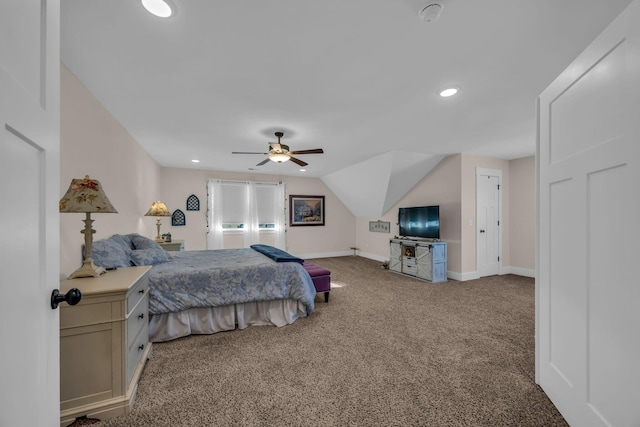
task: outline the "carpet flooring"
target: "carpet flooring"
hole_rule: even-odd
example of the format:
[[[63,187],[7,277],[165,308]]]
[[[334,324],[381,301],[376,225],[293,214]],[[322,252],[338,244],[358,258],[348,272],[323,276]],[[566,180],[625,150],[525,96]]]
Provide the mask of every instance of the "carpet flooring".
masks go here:
[[[350,256],[313,260],[332,272],[333,288],[327,305],[321,293],[316,297],[314,314],[282,328],[262,326],[204,336],[192,336],[170,342],[156,344],[140,380],[136,403],[130,415],[99,422],[96,426],[496,426],[567,426],[566,422],[534,380],[534,280],[514,275],[496,276],[465,282],[427,283],[381,269],[381,263],[364,258]]]

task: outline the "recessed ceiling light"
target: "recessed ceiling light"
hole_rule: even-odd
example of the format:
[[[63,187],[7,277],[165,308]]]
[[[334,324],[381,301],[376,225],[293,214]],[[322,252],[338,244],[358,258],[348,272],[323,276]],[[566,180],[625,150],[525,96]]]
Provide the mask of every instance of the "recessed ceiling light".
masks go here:
[[[447,88],[440,91],[439,95],[442,97],[449,97],[454,95],[459,92],[459,88],[455,87],[450,87],[452,88]]]
[[[201,160],[195,159],[190,160],[194,163],[199,163],[200,161]]]
[[[302,168],[298,170],[301,172],[305,172],[307,170],[303,168]]]
[[[150,13],[158,17],[165,18],[172,17],[173,11],[170,5],[167,1],[163,0],[141,0],[143,7]]]

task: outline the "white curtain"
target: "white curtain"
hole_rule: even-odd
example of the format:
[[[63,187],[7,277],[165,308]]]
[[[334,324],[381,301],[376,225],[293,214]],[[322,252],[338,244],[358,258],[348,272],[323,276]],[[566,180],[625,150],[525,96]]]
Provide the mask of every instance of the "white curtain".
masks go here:
[[[207,249],[224,249],[224,238],[223,223],[244,224],[243,228],[234,228],[234,232],[243,231],[243,247],[249,247],[254,244],[260,243],[260,222],[267,223],[274,223],[274,229],[275,237],[274,246],[286,251],[285,224],[285,209],[286,205],[284,184],[226,181],[211,179],[208,183],[208,221],[209,227],[207,239]],[[261,190],[259,195],[257,188],[259,184]],[[276,191],[264,191],[271,188]]]
[[[256,182],[249,182],[245,187],[246,194],[245,199],[244,227],[243,234],[243,246],[247,248],[254,244],[259,244],[259,222],[257,201],[256,188]]]
[[[209,208],[209,229],[207,239],[207,249],[222,249],[224,246],[224,240],[222,224],[222,205],[221,201],[222,195],[222,182],[219,180],[211,180],[208,182]]]
[[[285,192],[284,183],[278,183],[276,189],[276,199],[274,216],[275,220],[275,242],[274,246],[282,250],[286,250],[285,217],[285,212]]]

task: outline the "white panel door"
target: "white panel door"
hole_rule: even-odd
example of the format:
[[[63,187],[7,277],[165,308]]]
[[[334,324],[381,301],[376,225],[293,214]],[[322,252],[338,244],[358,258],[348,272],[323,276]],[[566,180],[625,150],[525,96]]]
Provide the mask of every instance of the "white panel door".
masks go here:
[[[4,244],[0,246],[1,293],[4,297],[0,311],[0,400],[0,426],[59,426],[59,314],[50,307],[50,294],[59,284],[59,220],[58,216],[59,184],[59,3],[55,1],[27,0],[3,0],[0,4],[0,183],[0,200],[4,201],[0,214]]]
[[[636,0],[539,97],[538,166],[538,262],[536,304],[537,380],[569,423],[576,426],[640,426],[640,308],[640,296],[636,268],[640,255],[640,190],[640,44],[640,1]]]
[[[477,264],[476,269],[479,277],[500,274],[500,233],[499,224],[501,216],[500,213],[500,203],[499,190],[501,182],[501,171],[478,168],[476,172],[477,217],[476,222],[477,227],[476,231],[477,241]]]

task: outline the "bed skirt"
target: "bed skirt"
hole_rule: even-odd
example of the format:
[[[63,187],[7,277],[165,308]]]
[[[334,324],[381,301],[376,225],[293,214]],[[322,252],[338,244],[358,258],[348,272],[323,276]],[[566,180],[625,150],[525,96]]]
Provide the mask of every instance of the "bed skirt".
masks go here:
[[[279,327],[294,323],[298,317],[306,317],[306,310],[303,304],[298,301],[290,299],[242,303],[232,305],[208,308],[193,308],[185,311],[174,313],[158,314],[150,316],[149,331],[149,338],[151,342],[163,342],[194,334],[209,334],[236,329],[244,329],[248,326],[271,325]]]

